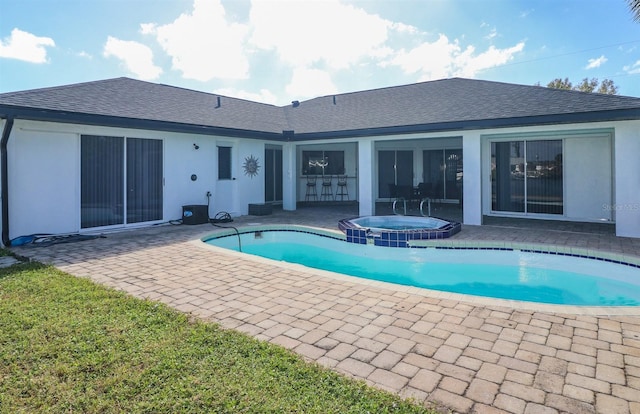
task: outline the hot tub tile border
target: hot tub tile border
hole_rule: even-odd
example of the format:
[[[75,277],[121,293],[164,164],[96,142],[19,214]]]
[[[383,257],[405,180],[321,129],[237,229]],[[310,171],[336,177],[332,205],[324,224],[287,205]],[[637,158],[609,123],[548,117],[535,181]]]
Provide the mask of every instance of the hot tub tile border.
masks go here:
[[[457,222],[448,222],[449,224],[437,229],[403,230],[393,230],[377,232],[373,232],[367,228],[363,228],[352,223],[351,221],[360,217],[353,217],[345,219],[338,220],[338,228],[347,235],[347,242],[362,244],[371,243],[362,239],[373,240],[374,245],[388,247],[398,247],[405,248],[410,247],[410,241],[415,240],[444,240],[460,232],[462,225]]]

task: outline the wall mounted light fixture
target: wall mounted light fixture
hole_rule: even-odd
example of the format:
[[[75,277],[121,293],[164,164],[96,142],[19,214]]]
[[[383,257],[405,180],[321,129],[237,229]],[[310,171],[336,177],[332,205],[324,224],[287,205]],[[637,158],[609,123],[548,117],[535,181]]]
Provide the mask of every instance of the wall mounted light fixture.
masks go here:
[[[198,150],[200,147],[195,143],[194,142],[193,146],[195,150]]]

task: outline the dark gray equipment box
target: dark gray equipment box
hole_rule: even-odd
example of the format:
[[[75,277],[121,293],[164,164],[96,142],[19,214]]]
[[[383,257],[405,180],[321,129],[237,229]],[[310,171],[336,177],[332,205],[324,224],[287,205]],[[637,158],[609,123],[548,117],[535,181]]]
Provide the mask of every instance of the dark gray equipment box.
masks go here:
[[[273,214],[272,213],[272,204],[268,203],[262,203],[258,204],[249,204],[248,213],[250,215],[260,216]]]
[[[208,214],[208,205],[183,205],[182,221],[184,225],[192,225],[203,224],[208,223],[209,219]]]

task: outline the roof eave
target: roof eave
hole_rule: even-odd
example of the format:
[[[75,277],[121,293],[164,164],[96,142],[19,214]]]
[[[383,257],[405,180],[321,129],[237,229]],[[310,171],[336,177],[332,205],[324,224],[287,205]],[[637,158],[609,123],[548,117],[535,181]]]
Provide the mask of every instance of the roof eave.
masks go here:
[[[154,120],[112,116],[33,108],[29,108],[5,105],[0,105],[0,118],[14,117],[16,119],[74,124],[152,130],[166,132],[189,133],[205,135],[221,135],[227,137],[262,139],[280,141],[284,140],[282,133],[231,128]]]
[[[207,135],[219,135],[230,137],[260,139],[279,141],[310,141],[315,140],[363,137],[472,130],[545,125],[632,120],[640,120],[640,108],[636,108],[561,114],[457,121],[356,129],[317,132],[297,133],[292,137],[284,133],[239,129],[153,120],[111,116],[5,105],[0,105],[0,118],[14,117],[18,119],[88,125],[105,126]]]
[[[394,135],[472,130],[546,125],[615,121],[634,120],[640,120],[640,108],[618,110],[594,111],[577,113],[516,117],[472,120],[395,126],[319,132],[295,133],[295,141],[304,141],[313,140]]]

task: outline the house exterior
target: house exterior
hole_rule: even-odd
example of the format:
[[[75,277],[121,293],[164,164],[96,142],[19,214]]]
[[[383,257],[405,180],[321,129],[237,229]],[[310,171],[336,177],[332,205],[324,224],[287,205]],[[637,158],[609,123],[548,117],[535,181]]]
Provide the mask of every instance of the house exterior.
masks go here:
[[[290,210],[309,198],[306,192],[310,176],[332,176],[331,191],[335,194],[338,175],[345,175],[349,199],[358,202],[360,215],[375,215],[376,202],[391,199],[399,186],[427,188],[432,198],[463,204],[463,223],[480,226],[484,215],[615,223],[617,236],[640,238],[640,98],[595,94],[458,78],[321,97],[281,107],[125,78],[0,94],[0,161],[2,208],[2,241],[6,246],[16,237],[33,234],[64,234],[154,224],[180,219],[186,205],[207,205],[210,216],[222,210],[235,216],[248,214],[249,204],[275,202]]]

